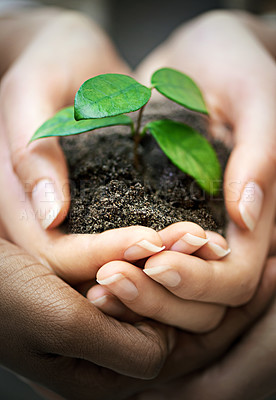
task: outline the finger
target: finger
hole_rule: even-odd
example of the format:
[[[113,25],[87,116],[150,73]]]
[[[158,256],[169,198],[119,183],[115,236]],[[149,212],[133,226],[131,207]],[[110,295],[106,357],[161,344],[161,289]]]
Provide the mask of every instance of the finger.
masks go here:
[[[238,108],[235,112],[235,127],[234,127],[236,142],[234,149],[231,154],[226,170],[224,182],[225,198],[226,206],[230,216],[240,227],[253,231],[261,217],[261,212],[264,206],[264,197],[268,196],[271,185],[275,184],[276,168],[276,122],[274,112],[276,105],[275,93],[276,89],[275,68],[273,73],[268,69],[266,79],[258,83],[254,82],[254,89],[257,95],[251,96],[251,91],[250,87],[245,88],[245,94],[241,97]],[[261,132],[266,132],[260,138]],[[236,101],[232,102],[236,105]]]
[[[141,320],[141,316],[133,312],[124,305],[120,300],[104,287],[100,285],[95,285],[91,287],[87,293],[87,297],[90,302],[99,309],[106,314],[111,316],[119,320],[133,323]]]
[[[196,282],[195,277],[205,270],[205,276],[201,278],[206,286],[206,290],[209,293],[206,281],[208,278],[211,281],[212,277],[207,278],[207,274],[211,275],[214,265],[196,256],[188,255],[176,252],[169,252],[165,251],[158,255],[151,257],[146,263],[143,272],[152,279],[165,287],[169,291],[182,299],[208,301],[203,299],[203,289],[200,282]],[[212,250],[206,249],[203,253],[208,256],[213,254]],[[192,281],[193,281],[192,287],[189,287]],[[210,281],[208,285],[213,284]]]
[[[208,242],[208,239],[204,230],[197,224],[190,222],[184,221],[186,222],[178,222],[171,225],[159,231],[159,234],[167,250],[182,252],[188,254],[193,253]]]
[[[161,257],[154,257],[148,260],[145,266],[144,272],[152,279],[161,284],[177,296],[184,299],[198,301],[211,302],[234,305],[237,300],[235,290],[241,297],[239,301],[245,300],[245,294],[240,294],[240,284],[237,279],[240,278],[240,271],[234,270],[231,265],[235,265],[235,259],[231,257],[231,253],[225,260],[213,261],[201,259],[195,256],[177,253],[169,254],[165,251]],[[248,295],[249,288],[246,288],[246,295]],[[231,268],[233,276],[229,273]],[[254,286],[258,283],[254,281]],[[238,286],[235,288],[234,282]]]
[[[150,378],[158,373],[174,344],[173,329],[154,323],[141,323],[135,326],[120,323],[104,315],[86,299],[30,256],[25,254],[23,250],[1,240],[0,247],[0,262],[2,267],[0,273],[1,298],[5,299],[0,308],[1,319],[9,322],[1,332],[1,339],[11,345],[8,349],[22,347],[22,351],[39,355],[40,361],[44,354],[48,361],[51,354],[78,359],[85,359],[99,365],[130,376]],[[26,361],[16,364],[17,372],[24,375],[34,371],[26,356]],[[5,355],[4,359],[7,367],[14,368],[14,359]],[[17,334],[10,337],[11,326],[17,330]],[[16,309],[16,319],[9,317],[14,314]]]
[[[224,314],[224,307],[216,305],[186,301],[174,296],[163,287],[147,277],[142,270],[128,263],[121,261],[113,261],[103,266],[97,273],[97,280],[99,284],[104,286],[129,308],[137,314],[171,325],[187,330],[195,332],[205,332],[210,330],[217,326]]]
[[[37,128],[49,118],[53,116],[56,111],[63,106],[65,101],[63,93],[56,93],[56,85],[48,79],[40,79],[44,71],[32,72],[27,65],[22,62],[12,69],[4,79],[0,94],[2,126],[7,137],[13,168],[22,183],[26,193],[30,196],[34,209],[43,228],[53,227],[58,225],[65,217],[68,211],[70,198],[66,162],[62,151],[56,138],[44,139],[28,145],[29,140]],[[24,103],[20,100],[24,92]],[[32,59],[28,59],[29,64],[32,65]]]
[[[261,275],[262,270],[268,250],[268,245],[270,241],[271,231],[267,221],[274,221],[275,199],[274,188],[270,188],[264,204],[259,224],[253,232],[241,230],[234,224],[230,222],[227,237],[232,252],[222,260],[204,260],[192,255],[180,254],[174,253],[175,264],[171,266],[167,253],[156,255],[148,260],[144,268],[153,280],[159,281],[165,284],[162,275],[167,273],[168,271],[178,273],[178,282],[173,288],[174,293],[186,299],[190,300],[211,302],[236,306],[248,302],[254,294]],[[254,249],[252,249],[252,243],[254,243]],[[162,266],[162,270],[158,269]]]
[[[157,232],[147,227],[134,226],[106,231],[100,234],[86,234],[64,235],[54,231],[50,236],[50,244],[51,248],[43,248],[40,252],[40,256],[47,259],[60,277],[75,284],[95,277],[98,270],[101,266],[112,260],[122,260],[133,261],[145,258],[157,253],[163,250],[162,242]]]
[[[195,255],[206,260],[218,260],[227,256],[231,251],[226,240],[222,236],[215,232],[207,231],[206,230],[206,235],[209,240],[208,240],[207,244],[195,252]]]
[[[198,256],[205,259],[219,259],[225,256],[230,252],[226,240],[220,235],[216,233],[207,231],[206,233],[198,224],[190,222],[178,222],[167,227],[160,231],[159,234],[162,239],[163,243],[167,249],[188,254],[194,253]]]

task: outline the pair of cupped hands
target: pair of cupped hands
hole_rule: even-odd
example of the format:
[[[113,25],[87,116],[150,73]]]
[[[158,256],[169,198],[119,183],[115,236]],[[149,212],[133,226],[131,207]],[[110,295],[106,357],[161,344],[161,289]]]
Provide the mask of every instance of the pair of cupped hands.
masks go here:
[[[134,75],[119,56],[109,38],[89,19],[75,12],[44,8],[25,12],[14,12],[1,21],[3,33],[0,45],[3,56],[0,67],[3,75],[0,91],[0,180],[1,266],[0,277],[1,295],[0,316],[5,325],[1,333],[1,361],[5,366],[69,399],[109,398],[116,399],[130,398],[141,399],[190,397],[227,398],[237,398],[244,388],[241,375],[246,367],[253,385],[246,389],[255,396],[274,390],[272,368],[267,354],[275,344],[270,337],[270,326],[276,323],[272,304],[268,316],[264,313],[276,289],[275,230],[275,165],[276,143],[275,99],[276,81],[273,41],[273,29],[248,16],[217,12],[206,14],[180,28],[141,63]],[[86,79],[101,73],[114,72],[130,74],[146,85],[152,72],[163,65],[181,70],[194,78],[203,91],[210,114],[210,130],[233,147],[224,178],[225,203],[230,217],[227,240],[190,222],[181,222],[170,226],[159,232],[143,227],[128,227],[93,235],[64,235],[58,228],[68,212],[70,202],[69,183],[64,156],[56,138],[44,139],[27,146],[28,141],[39,125],[61,108],[72,103],[77,90]],[[262,319],[220,363],[208,368],[209,364],[224,354],[233,342],[262,314]],[[229,383],[217,388],[221,363]],[[257,329],[260,345],[265,341],[267,346],[261,356],[254,346]],[[258,375],[254,368],[260,356],[264,361],[262,374]],[[134,265],[139,259],[147,259],[142,270]],[[4,239],[14,243],[19,247],[7,243]],[[195,372],[205,367],[202,373]]]

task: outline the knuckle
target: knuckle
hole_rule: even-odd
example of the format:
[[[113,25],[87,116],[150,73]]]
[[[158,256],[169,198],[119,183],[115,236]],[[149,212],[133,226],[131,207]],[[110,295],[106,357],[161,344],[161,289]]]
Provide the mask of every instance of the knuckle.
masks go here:
[[[134,227],[137,235],[139,235],[143,238],[147,237],[148,238],[155,238],[159,237],[157,233],[154,229],[144,226],[135,225]]]
[[[155,327],[155,323],[153,322],[150,324],[139,323],[137,326],[141,332],[142,331],[144,335],[141,339],[143,343],[141,343],[141,347],[143,351],[140,358],[139,377],[143,379],[152,379],[157,377],[167,357],[168,353],[168,346],[163,336],[159,334]],[[144,336],[146,336],[146,342]]]
[[[129,231],[129,238],[131,238],[131,243],[134,244],[141,241],[145,240],[148,241],[157,246],[162,246],[162,242],[161,238],[157,232],[153,229],[148,227],[135,225],[133,226],[124,228],[120,228],[123,229],[127,234]]]
[[[166,357],[166,353],[162,345],[156,341],[149,346],[149,350],[147,356],[143,359],[142,374],[144,379],[152,379],[157,377],[164,363]]]
[[[144,378],[147,379],[152,379],[157,377],[164,363],[164,355],[162,351],[159,347],[155,346],[154,351],[147,364],[145,367],[144,372]]]

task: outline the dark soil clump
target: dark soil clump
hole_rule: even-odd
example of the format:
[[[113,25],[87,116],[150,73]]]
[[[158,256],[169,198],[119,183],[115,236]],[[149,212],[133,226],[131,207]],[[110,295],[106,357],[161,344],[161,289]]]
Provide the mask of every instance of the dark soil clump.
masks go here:
[[[215,230],[220,233],[224,232],[226,221],[222,195],[217,198],[211,199],[198,187],[194,180],[179,170],[168,160],[152,137],[147,135],[139,147],[140,167],[138,172],[133,165],[133,142],[125,127],[117,127],[62,139],[62,145],[68,161],[71,184],[71,195],[72,201],[70,210],[66,223],[66,230],[71,233],[97,233],[110,229],[134,225],[144,225],[159,230],[175,222],[187,220],[197,223],[205,229]],[[182,109],[177,108],[170,118],[187,123],[187,118],[194,118],[194,115],[184,114]],[[224,167],[227,157],[227,152],[219,142],[215,146]],[[152,107],[146,119],[160,119],[160,109],[159,116],[155,116],[156,110]],[[200,127],[201,131],[204,124],[200,120]],[[163,109],[162,118],[166,114]]]

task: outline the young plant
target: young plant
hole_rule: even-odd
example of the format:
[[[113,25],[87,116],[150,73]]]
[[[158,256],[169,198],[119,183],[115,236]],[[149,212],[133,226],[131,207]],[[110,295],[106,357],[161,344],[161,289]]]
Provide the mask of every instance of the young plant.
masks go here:
[[[208,114],[201,92],[191,78],[180,72],[170,68],[163,68],[158,70],[152,75],[150,88],[140,84],[134,79],[126,75],[116,74],[106,74],[97,76],[85,81],[76,94],[74,105],[61,110],[53,117],[44,123],[34,134],[30,141],[45,137],[73,135],[105,127],[117,125],[129,125],[134,139],[134,158],[137,165],[137,148],[142,137],[148,132],[154,137],[160,147],[172,162],[181,170],[194,178],[201,188],[211,194],[215,194],[219,191],[221,176],[221,168],[214,150],[207,140],[199,133],[192,128],[182,123],[166,119],[149,122],[141,129],[143,111],[151,96],[152,90],[155,89],[164,96],[188,109],[204,114]],[[133,120],[126,113],[134,112],[140,110],[135,127]]]

